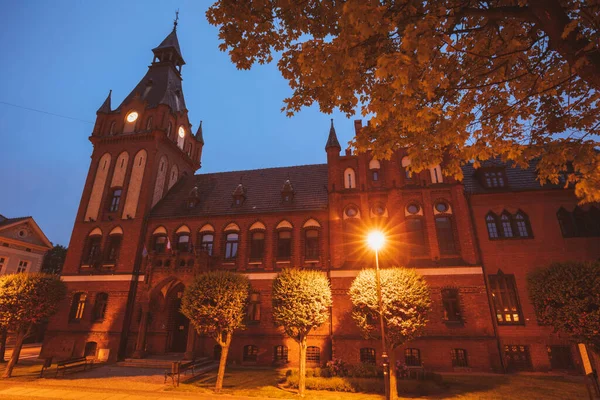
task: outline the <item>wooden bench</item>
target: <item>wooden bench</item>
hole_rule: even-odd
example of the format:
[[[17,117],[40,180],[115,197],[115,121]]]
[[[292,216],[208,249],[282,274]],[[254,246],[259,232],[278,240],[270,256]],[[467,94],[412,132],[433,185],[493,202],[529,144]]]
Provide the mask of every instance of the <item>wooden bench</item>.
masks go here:
[[[73,358],[57,362],[56,377],[58,377],[58,373],[62,371],[63,375],[68,371],[74,370],[82,367],[84,372],[87,368],[89,364],[90,368],[93,364],[93,360],[89,360],[85,357],[76,357],[78,358]]]

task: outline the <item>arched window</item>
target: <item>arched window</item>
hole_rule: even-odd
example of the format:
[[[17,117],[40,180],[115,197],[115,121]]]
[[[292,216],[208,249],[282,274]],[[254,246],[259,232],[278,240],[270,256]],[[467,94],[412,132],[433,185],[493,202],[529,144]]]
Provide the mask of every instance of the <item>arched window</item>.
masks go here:
[[[172,138],[170,139],[174,139],[172,137],[172,131],[173,131],[172,127],[172,123],[170,121],[167,128],[167,137]]]
[[[87,239],[86,245],[83,253],[84,253],[82,264],[90,266],[102,261],[101,260],[101,247],[102,235],[101,231],[98,229],[93,231]]]
[[[361,363],[374,364],[376,363],[376,353],[374,348],[361,348],[360,351],[360,361]]]
[[[276,363],[279,362],[284,362],[282,363],[288,362],[288,350],[287,346],[283,345],[279,345],[274,347],[274,360]]]
[[[167,232],[165,228],[161,226],[155,229],[153,233],[153,238],[152,249],[157,253],[164,253],[168,248],[170,251],[170,246],[169,241],[167,236]]]
[[[147,120],[146,126],[146,130],[152,130],[153,121],[153,117],[151,115]]]
[[[199,247],[205,251],[208,255],[212,255],[213,253],[214,236],[214,232],[202,232],[200,236],[200,240]]]
[[[405,174],[405,178],[408,179],[412,179],[412,173],[408,168],[411,164],[410,158],[406,156],[402,158],[401,162],[403,169],[404,167]]]
[[[436,166],[429,169],[432,183],[442,183],[443,181],[442,171],[440,165],[436,165]]]
[[[320,348],[316,346],[309,346],[307,347],[306,356],[306,362],[311,363],[320,363]]]
[[[258,351],[258,347],[253,345],[245,345],[243,351],[243,361],[246,362],[255,362],[257,361]]]
[[[354,169],[350,168],[346,168],[344,172],[344,187],[347,189],[351,189],[356,188],[356,180],[355,173]]]
[[[499,232],[497,218],[495,214],[491,212],[487,214],[486,219],[486,224],[488,233],[488,237],[491,239],[495,239],[499,238]]]
[[[75,293],[73,296],[69,316],[69,322],[78,322],[82,319],[84,312],[87,296],[87,294],[83,293]]]
[[[265,240],[265,233],[262,231],[254,231],[249,235],[251,235],[250,244],[250,259],[255,261],[262,260],[264,256]]]
[[[408,348],[406,349],[405,350],[405,364],[408,366],[420,366],[421,364],[420,354],[420,350],[415,348]]]
[[[319,231],[316,229],[305,229],[305,258],[308,260],[315,260],[319,258]]]
[[[277,260],[288,260],[291,258],[292,246],[292,230],[279,230],[277,233]]]
[[[497,320],[499,324],[522,324],[521,308],[519,303],[514,275],[507,275],[499,271],[498,275],[489,275],[490,289],[492,293],[492,297],[496,314]]]
[[[521,211],[519,211],[514,215],[514,220],[516,228],[516,231],[519,237],[527,238],[528,237],[532,237],[531,229],[527,215]]]
[[[249,323],[259,323],[261,318],[261,301],[259,292],[252,292],[250,295],[247,311],[247,319]]]
[[[104,320],[106,312],[107,305],[108,299],[108,294],[102,292],[96,294],[92,318],[92,322],[98,322]]]
[[[457,250],[455,243],[452,223],[451,218],[447,216],[440,216],[435,218],[435,223],[438,241],[439,249],[441,254],[455,254]]]
[[[504,212],[501,216],[501,222],[503,237],[508,238],[514,237],[513,232],[512,225],[511,216],[508,212]]]
[[[90,341],[85,344],[84,353],[84,357],[96,357],[97,347],[97,342]]]
[[[112,135],[116,134],[116,121],[112,121],[110,124],[109,130],[109,134]]]
[[[182,232],[177,235],[177,250],[180,252],[188,252],[190,249],[190,233],[188,232]]]
[[[372,159],[369,163],[369,168],[371,175],[371,179],[375,182],[379,180],[380,167],[380,163],[377,159]]]
[[[108,264],[116,264],[118,259],[122,242],[122,233],[116,232],[110,234],[108,240],[108,245],[107,243],[105,262]]]
[[[231,260],[236,258],[238,250],[239,238],[239,233],[226,233],[225,240],[226,238],[225,245],[225,259]]]

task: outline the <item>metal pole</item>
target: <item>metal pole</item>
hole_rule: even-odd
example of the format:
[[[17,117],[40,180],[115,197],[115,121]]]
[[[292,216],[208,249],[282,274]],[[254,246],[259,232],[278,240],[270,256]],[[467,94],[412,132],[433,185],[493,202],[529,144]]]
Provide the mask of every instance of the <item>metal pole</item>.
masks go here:
[[[381,289],[380,274],[378,256],[378,250],[375,250],[376,270],[376,284],[378,300],[378,305],[380,317],[380,326],[382,346],[382,359],[384,380],[385,392],[385,396],[386,400],[390,400],[389,370],[389,366],[388,357],[386,349],[385,333],[384,324],[383,309]]]

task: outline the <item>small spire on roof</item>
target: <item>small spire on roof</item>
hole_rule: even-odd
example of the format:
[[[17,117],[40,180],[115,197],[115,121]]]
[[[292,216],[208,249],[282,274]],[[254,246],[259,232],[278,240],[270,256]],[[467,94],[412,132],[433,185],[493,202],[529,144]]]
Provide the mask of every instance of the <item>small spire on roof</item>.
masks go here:
[[[204,145],[203,133],[202,126],[202,120],[201,120],[195,136],[197,142],[202,143],[200,144]]]
[[[97,113],[110,113],[111,111],[111,98],[112,90],[110,90],[108,95],[107,97],[101,106],[97,111]]]
[[[173,31],[177,31],[176,30],[178,24],[178,22],[179,16],[178,18],[179,13],[179,9],[178,9],[175,14],[176,14],[176,19],[175,17],[174,22]]]
[[[325,149],[333,148],[337,148],[341,150],[341,147],[337,138],[337,137],[333,122],[333,117],[331,120],[331,125],[329,134]]]

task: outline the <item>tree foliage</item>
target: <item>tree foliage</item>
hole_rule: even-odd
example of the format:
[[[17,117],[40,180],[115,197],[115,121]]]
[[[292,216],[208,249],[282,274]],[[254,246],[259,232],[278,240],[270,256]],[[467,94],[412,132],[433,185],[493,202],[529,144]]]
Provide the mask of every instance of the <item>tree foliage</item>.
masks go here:
[[[66,286],[57,276],[35,273],[33,274],[13,274],[0,277],[0,326],[16,333],[16,342],[12,356],[7,366],[3,377],[7,378],[11,376],[14,366],[18,360],[24,339],[29,333],[33,325],[42,322],[57,312],[60,303],[66,295]]]
[[[532,272],[528,277],[528,289],[539,321],[547,325],[553,326],[556,331],[566,333],[576,342],[581,342],[593,346],[596,351],[600,351],[600,261],[583,263],[579,262],[556,263],[547,268]]]
[[[366,338],[375,339],[381,339],[380,316],[383,314],[383,319],[385,334],[386,351],[389,356],[389,363],[391,367],[389,373],[389,388],[396,388],[396,367],[395,348],[420,335],[423,331],[428,321],[428,315],[431,305],[429,289],[423,277],[417,274],[413,269],[399,268],[392,268],[380,270],[380,282],[383,313],[380,312],[379,302],[377,292],[376,269],[362,269],[354,280],[349,290],[349,294],[353,305],[352,310],[352,316]],[[397,399],[397,393],[394,389],[390,391],[391,399]]]
[[[55,245],[53,248],[46,252],[42,263],[41,270],[44,273],[52,274],[56,275],[60,275],[64,264],[67,252],[67,248],[61,245]]]
[[[332,297],[330,285],[326,276],[320,271],[293,269],[285,269],[279,273],[273,282],[272,291],[272,309],[273,319],[276,325],[282,327],[287,335],[299,343],[299,395],[304,396],[305,385],[307,337],[309,333],[327,321],[329,316],[329,309],[332,305]]]
[[[215,390],[220,391],[222,387],[227,357],[233,334],[237,330],[245,329],[244,320],[250,289],[250,281],[243,275],[228,271],[212,271],[196,276],[190,285],[186,287],[181,304],[181,312],[188,318],[199,334],[205,334],[212,337],[222,348]]]
[[[424,1],[414,0],[385,1],[361,0],[331,1],[304,1],[266,0],[247,2],[218,0],[207,11],[208,22],[219,27],[220,49],[228,52],[237,68],[248,69],[254,64],[271,62],[276,52],[279,69],[293,91],[282,109],[290,115],[315,102],[328,114],[337,108],[351,117],[357,110],[371,122],[352,141],[359,151],[371,149],[377,158],[389,157],[396,149],[407,148],[415,172],[445,160],[444,173],[462,178],[461,164],[474,159],[476,168],[481,161],[498,156],[524,167],[530,160],[539,158],[538,175],[540,181],[558,183],[561,173],[568,171],[568,182],[575,183],[576,194],[586,201],[600,201],[600,154],[594,150],[600,133],[599,91],[600,87],[600,4],[591,0],[553,0],[493,1],[455,0]]]

